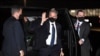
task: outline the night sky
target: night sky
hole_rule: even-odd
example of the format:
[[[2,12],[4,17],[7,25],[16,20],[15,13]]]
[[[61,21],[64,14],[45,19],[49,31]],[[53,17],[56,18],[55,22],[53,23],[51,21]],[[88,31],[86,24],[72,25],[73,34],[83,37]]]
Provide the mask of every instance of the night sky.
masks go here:
[[[39,7],[52,8],[52,7],[59,8],[65,8],[72,9],[76,8],[74,9],[81,8],[99,8],[100,3],[98,2],[100,1],[94,0],[4,0],[0,0],[0,7],[4,6],[8,7],[14,5],[18,5],[25,6],[26,5],[27,8],[28,7]],[[26,1],[26,4],[25,5],[25,1]]]

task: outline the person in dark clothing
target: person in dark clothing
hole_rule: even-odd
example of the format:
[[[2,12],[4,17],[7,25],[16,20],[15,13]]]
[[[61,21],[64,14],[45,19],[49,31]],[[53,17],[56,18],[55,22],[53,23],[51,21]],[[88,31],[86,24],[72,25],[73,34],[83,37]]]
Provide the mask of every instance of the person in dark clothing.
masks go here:
[[[78,10],[76,14],[76,18],[78,18],[72,22],[74,22],[75,29],[79,38],[78,43],[79,44],[81,48],[80,47],[81,51],[81,56],[90,56],[90,52],[91,46],[88,36],[90,31],[90,27],[89,23],[85,22],[84,19],[85,19],[84,16],[85,18],[84,11],[82,10]]]
[[[35,20],[37,21],[33,23],[31,29],[31,30],[35,32],[35,37],[36,37],[35,41],[35,45],[34,48],[35,46],[38,51],[39,49],[39,56],[61,56],[59,55],[63,56],[64,55],[62,51],[61,36],[61,25],[55,21],[57,18],[57,11],[55,9],[51,9],[49,13],[49,17],[47,19],[46,17],[46,13],[45,11],[42,15],[42,19],[38,20]]]
[[[25,43],[24,33],[21,25],[19,21],[19,18],[22,13],[22,8],[16,6],[11,9],[12,16],[6,20],[3,26],[3,33],[4,39],[2,49],[3,56],[24,56],[26,52],[26,48]]]

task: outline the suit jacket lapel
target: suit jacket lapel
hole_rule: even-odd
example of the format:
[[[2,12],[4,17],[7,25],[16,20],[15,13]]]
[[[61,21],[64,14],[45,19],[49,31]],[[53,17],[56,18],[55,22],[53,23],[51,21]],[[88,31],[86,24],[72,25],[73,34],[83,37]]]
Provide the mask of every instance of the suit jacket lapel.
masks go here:
[[[82,38],[82,35],[84,31],[84,21],[80,27],[80,38]]]
[[[58,32],[58,27],[57,23],[55,23],[56,25],[56,29]]]

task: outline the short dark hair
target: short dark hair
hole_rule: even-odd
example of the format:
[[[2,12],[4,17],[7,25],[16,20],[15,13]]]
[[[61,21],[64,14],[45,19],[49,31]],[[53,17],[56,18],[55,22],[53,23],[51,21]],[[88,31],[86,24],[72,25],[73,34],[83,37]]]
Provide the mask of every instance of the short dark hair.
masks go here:
[[[49,12],[54,12],[58,14],[58,11],[54,8],[53,8],[48,12],[51,13]]]
[[[76,14],[77,16],[79,12],[84,12],[84,11],[80,9],[81,10],[77,10]]]
[[[16,11],[17,12],[21,9],[23,8],[19,6],[14,6],[11,8],[11,12],[13,15]]]

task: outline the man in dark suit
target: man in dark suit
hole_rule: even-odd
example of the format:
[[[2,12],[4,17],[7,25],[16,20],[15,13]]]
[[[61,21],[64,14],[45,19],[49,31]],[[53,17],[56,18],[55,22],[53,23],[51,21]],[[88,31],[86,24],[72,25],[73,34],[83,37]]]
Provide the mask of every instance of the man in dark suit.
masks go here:
[[[57,19],[57,14],[58,14],[56,10],[55,9],[51,9],[49,13],[49,17],[47,19],[46,17],[46,13],[45,11],[42,15],[42,19],[41,20],[37,20],[36,23],[35,21],[33,25],[32,23],[32,29],[34,29],[36,37],[36,46],[35,44],[36,49],[40,50],[39,51],[39,55],[42,56],[61,56],[59,55],[63,56],[64,55],[62,51],[61,38],[61,26],[58,22],[57,24],[55,20]]]
[[[22,13],[22,8],[16,6],[14,7],[13,7],[11,11],[12,15],[12,16],[5,21],[3,28],[3,34],[4,38],[2,50],[3,56],[24,56],[26,48],[25,47],[24,33],[22,28],[20,22],[18,21],[20,16]]]
[[[79,37],[79,41],[78,42],[81,47],[81,56],[90,56],[90,49],[91,47],[90,42],[88,38],[89,33],[90,31],[90,27],[89,23],[85,22],[84,20],[85,14],[84,16],[84,11],[80,10],[79,9],[76,13],[77,21],[76,19],[74,23],[75,29],[76,30]]]

